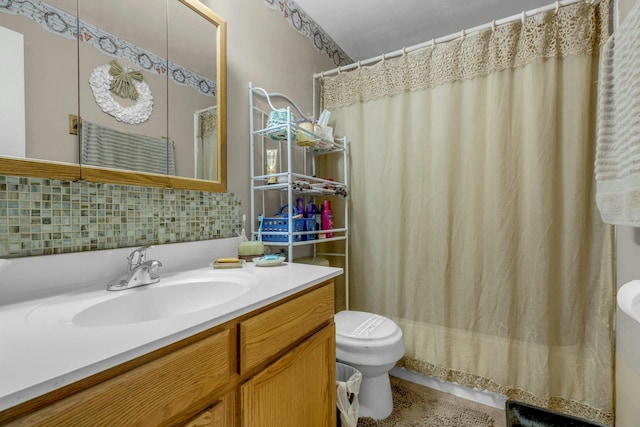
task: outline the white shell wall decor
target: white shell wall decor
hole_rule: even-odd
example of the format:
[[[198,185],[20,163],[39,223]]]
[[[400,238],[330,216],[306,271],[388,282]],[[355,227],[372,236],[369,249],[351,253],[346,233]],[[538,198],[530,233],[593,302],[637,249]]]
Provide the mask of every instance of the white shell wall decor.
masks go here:
[[[109,72],[110,68],[110,64],[106,64],[96,67],[89,77],[89,84],[92,90],[96,102],[102,111],[114,117],[118,121],[130,124],[137,124],[145,122],[151,115],[153,108],[153,96],[149,87],[145,81],[132,81],[138,93],[138,98],[135,104],[128,107],[121,106],[113,97],[110,91],[110,87],[114,78]]]

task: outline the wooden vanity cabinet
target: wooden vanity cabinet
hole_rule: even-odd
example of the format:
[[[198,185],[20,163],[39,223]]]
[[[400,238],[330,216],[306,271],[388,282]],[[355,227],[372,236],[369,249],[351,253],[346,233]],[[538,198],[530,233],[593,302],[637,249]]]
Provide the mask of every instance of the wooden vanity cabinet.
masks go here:
[[[333,281],[330,285],[322,286],[281,304],[259,313],[253,315],[239,323],[239,347],[240,373],[245,374],[273,359],[277,355],[308,337],[327,324],[333,324],[334,304]]]
[[[236,403],[235,394],[235,390],[228,393],[219,400],[196,416],[196,417],[184,424],[185,427],[210,427],[231,426],[235,426],[236,422],[235,407]]]
[[[335,326],[333,322],[334,306],[334,291],[331,283],[240,322],[240,372],[244,373],[268,363],[241,386],[241,427],[252,427],[275,426],[279,427],[296,426],[315,427],[335,426],[335,402],[336,398],[335,375]],[[284,352],[285,354],[273,361],[275,356]]]
[[[92,386],[83,387],[67,397],[59,398],[68,392],[64,389],[43,396],[53,403],[46,405],[46,400],[33,404],[43,407],[13,421],[8,425],[25,426],[93,426],[157,425],[177,423],[195,407],[206,408],[217,390],[223,388],[229,381],[232,371],[229,354],[232,349],[232,330],[227,329],[196,341]]]
[[[335,326],[331,325],[326,327],[267,367],[241,386],[241,427],[252,427],[276,426],[281,427],[324,427],[336,425],[335,400],[336,396],[335,377]],[[318,368],[331,366],[331,370]]]
[[[151,353],[17,406],[0,412],[0,426],[80,426],[177,425],[193,427],[216,426],[232,427],[335,426],[335,363],[334,282],[330,280],[297,294]]]

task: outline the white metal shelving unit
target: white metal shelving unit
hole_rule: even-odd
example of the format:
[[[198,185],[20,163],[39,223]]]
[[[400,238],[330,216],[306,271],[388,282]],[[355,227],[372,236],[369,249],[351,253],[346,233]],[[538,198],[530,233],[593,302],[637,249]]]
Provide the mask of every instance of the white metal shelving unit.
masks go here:
[[[281,93],[270,93],[249,83],[250,153],[251,189],[250,193],[251,213],[251,236],[258,241],[259,231],[258,215],[262,214],[266,217],[273,217],[281,206],[287,205],[284,218],[290,219],[293,215],[296,198],[302,197],[306,204],[313,203],[320,209],[321,199],[329,197],[341,197],[348,198],[348,148],[346,137],[336,138],[332,141],[304,130],[291,121],[292,115],[302,118],[307,117],[292,99]],[[270,241],[263,239],[265,246],[286,248],[289,262],[293,262],[295,247],[312,245],[314,256],[340,256],[345,258],[345,298],[348,307],[348,202],[344,199],[342,217],[337,225],[334,219],[333,238],[316,238],[320,230],[295,231],[293,221],[288,220],[286,230],[268,233],[270,237],[277,236],[279,241]],[[321,156],[341,156],[343,167],[341,181],[328,180],[318,176],[316,161]],[[266,149],[278,148],[278,173],[267,175],[265,157]],[[316,244],[344,240],[344,252],[334,253],[320,252],[316,251]],[[268,127],[268,116],[273,111],[286,112],[286,119],[284,123]],[[304,146],[297,145],[295,136],[299,131],[306,132],[305,136],[312,140]],[[267,136],[274,132],[285,130],[286,139],[275,140]],[[271,178],[277,180],[272,185],[266,182]]]

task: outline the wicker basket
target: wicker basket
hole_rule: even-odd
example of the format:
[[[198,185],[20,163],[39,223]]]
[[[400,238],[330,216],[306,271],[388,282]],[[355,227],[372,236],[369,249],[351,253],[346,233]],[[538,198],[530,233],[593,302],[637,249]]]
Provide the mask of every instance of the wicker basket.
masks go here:
[[[271,130],[266,133],[268,137],[274,140],[283,140],[287,139],[287,129],[286,127],[288,112],[287,110],[274,110],[269,113],[267,124],[267,128],[277,128],[272,130]],[[297,121],[296,116],[292,113],[290,113],[290,124],[295,125]],[[295,142],[297,137],[296,132],[291,132],[291,141]]]
[[[319,138],[317,132],[321,131],[321,127],[318,125],[311,122],[306,121],[298,124],[299,129],[297,133],[297,144],[300,146],[314,146]]]

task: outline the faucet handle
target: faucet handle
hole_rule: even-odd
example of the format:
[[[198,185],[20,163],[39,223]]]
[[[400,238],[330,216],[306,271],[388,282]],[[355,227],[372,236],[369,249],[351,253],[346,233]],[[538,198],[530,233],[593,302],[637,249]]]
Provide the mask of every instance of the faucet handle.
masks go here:
[[[130,254],[127,258],[128,262],[128,269],[130,270],[142,264],[146,261],[146,250],[153,247],[149,245],[147,246],[143,246],[134,250]]]
[[[142,264],[148,266],[150,271],[153,272],[159,271],[158,270],[159,268],[163,266],[163,265],[160,261],[156,260],[148,260],[142,263]]]

